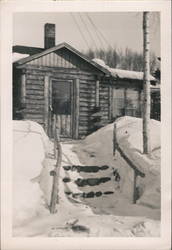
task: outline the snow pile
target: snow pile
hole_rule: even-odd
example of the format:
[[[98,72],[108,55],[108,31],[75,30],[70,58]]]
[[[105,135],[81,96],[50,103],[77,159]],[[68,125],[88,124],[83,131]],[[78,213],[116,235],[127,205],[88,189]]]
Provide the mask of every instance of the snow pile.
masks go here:
[[[13,124],[13,173],[13,225],[18,226],[26,222],[37,215],[43,207],[42,205],[43,201],[41,197],[42,195],[38,182],[40,173],[42,169],[43,165],[42,165],[45,158],[48,153],[49,144],[49,140],[44,131],[42,127],[38,124],[34,122],[28,121],[14,121]]]
[[[140,199],[139,197],[138,203],[148,207],[155,208],[160,208],[160,121],[151,120],[150,126],[150,130],[151,142],[152,153],[150,157],[146,155],[142,154],[142,119],[138,118],[130,117],[120,117],[116,122],[117,126],[117,140],[120,147],[130,160],[134,163],[138,170],[145,174],[145,177],[137,177],[137,185]],[[132,175],[133,171],[131,168],[121,156],[119,152],[116,152],[115,159],[113,156],[113,130],[114,124],[112,123],[100,129],[94,133],[90,135],[76,147],[73,149],[77,152],[78,156],[83,164],[92,165],[98,165],[98,166],[106,164],[113,169],[117,169],[121,177],[120,182],[120,186],[119,193],[121,197],[127,199],[131,200],[130,194],[132,189],[133,183]]]
[[[27,54],[23,54],[14,52],[12,58],[13,58],[13,62],[15,62],[23,58],[25,58],[31,55]]]
[[[106,64],[103,60],[98,58],[91,59],[93,60],[93,61],[103,67],[109,71],[114,78],[127,79],[143,80],[143,72],[140,72],[128,70],[119,69],[115,68],[111,68],[107,65]],[[156,80],[151,74],[150,76],[150,80],[152,81],[156,81]]]
[[[57,206],[57,214],[44,214],[40,212],[42,208],[40,208],[36,217],[32,221],[28,213],[28,223],[23,224],[16,228],[14,232],[13,231],[14,236],[27,237],[97,237],[146,237],[144,236],[153,237],[158,237],[160,233],[160,222],[140,216],[134,211],[134,216],[119,216],[107,214],[95,214],[91,209],[91,208],[83,203],[78,202],[73,199],[68,199],[65,194],[66,188],[64,184],[63,179],[66,175],[64,171],[63,166],[65,166],[81,164],[76,154],[72,150],[73,144],[62,143],[62,148],[63,153],[62,162],[62,166],[60,170],[59,183],[59,188],[58,197],[59,202]],[[49,165],[44,168],[47,172],[47,177],[44,179],[45,181],[44,185],[47,186],[47,181],[50,177],[49,172]],[[53,144],[54,143],[50,142],[50,147],[53,151]],[[69,190],[73,190],[73,186],[68,185]],[[119,209],[121,209],[126,205],[121,204]],[[126,208],[131,210],[130,206]],[[50,166],[53,162],[49,162]],[[73,178],[77,178],[74,175]],[[102,200],[101,196],[99,200]],[[109,203],[109,200],[105,201]]]

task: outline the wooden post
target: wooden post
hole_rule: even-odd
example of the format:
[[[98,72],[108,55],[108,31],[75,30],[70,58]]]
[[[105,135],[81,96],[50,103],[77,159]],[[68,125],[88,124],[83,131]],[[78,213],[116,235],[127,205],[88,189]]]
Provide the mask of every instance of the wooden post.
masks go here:
[[[50,209],[50,213],[54,213],[53,214],[57,212],[56,209],[56,205],[58,202],[58,194],[59,178],[59,173],[61,165],[62,159],[62,148],[60,142],[59,132],[57,127],[56,126],[54,138],[56,142],[57,147],[58,155],[55,168],[54,171],[51,171],[51,175],[53,175],[53,183],[51,195]]]
[[[26,75],[24,71],[21,76],[21,103],[25,105],[26,99]]]
[[[79,79],[77,79],[75,80],[74,93],[75,106],[74,111],[74,139],[78,139],[79,135],[79,102],[80,104],[79,95]]]
[[[44,79],[44,120],[45,128],[45,132],[48,133],[48,128],[49,112],[49,76],[46,75]]]
[[[114,123],[113,136],[113,154],[115,157],[115,153],[117,148],[117,130],[116,123]]]
[[[127,113],[127,88],[124,88],[124,114],[126,117]]]
[[[143,15],[143,48],[144,68],[143,83],[144,91],[144,95],[143,108],[144,106],[143,113],[143,153],[145,154],[149,154],[151,153],[150,136],[150,104],[151,106],[150,97],[150,56],[149,52],[150,48],[149,33],[149,17],[150,13],[148,12],[144,12]]]
[[[137,175],[135,170],[132,171],[134,171],[133,184],[133,204],[136,204],[137,197],[136,186]]]
[[[139,111],[138,117],[142,117],[142,112],[141,108],[142,106],[141,93],[141,89],[139,89],[138,94],[138,106],[139,104],[138,113]]]
[[[53,137],[52,124],[52,81],[49,81],[49,95],[48,93],[49,99],[49,104],[48,108],[49,112],[48,119],[48,135],[51,137]]]
[[[113,110],[113,90],[111,85],[109,85],[109,119],[111,122]]]
[[[99,92],[100,84],[99,80],[96,80],[96,107],[99,107]]]

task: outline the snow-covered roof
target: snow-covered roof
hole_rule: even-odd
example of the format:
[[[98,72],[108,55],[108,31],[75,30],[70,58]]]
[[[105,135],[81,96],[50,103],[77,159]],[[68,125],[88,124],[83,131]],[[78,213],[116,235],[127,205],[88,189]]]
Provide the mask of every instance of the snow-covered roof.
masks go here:
[[[142,80],[143,80],[143,72],[140,72],[128,70],[113,68],[111,68],[107,65],[106,65],[104,61],[98,58],[94,58],[93,61],[105,68],[112,74],[110,75],[116,78],[125,79]],[[156,80],[151,74],[150,76],[150,80],[152,81],[156,81]]]
[[[14,52],[12,56],[13,62],[15,62],[23,58],[25,58],[31,55],[27,54],[23,54]]]

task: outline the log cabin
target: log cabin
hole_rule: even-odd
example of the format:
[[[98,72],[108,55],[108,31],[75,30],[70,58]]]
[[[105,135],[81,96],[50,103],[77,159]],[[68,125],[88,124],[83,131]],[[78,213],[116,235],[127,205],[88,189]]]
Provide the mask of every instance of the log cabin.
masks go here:
[[[60,130],[60,137],[77,139],[81,138],[89,134],[98,128],[111,122],[120,116],[127,115],[132,116],[141,117],[142,111],[143,73],[116,69],[112,69],[102,64],[100,59],[91,60],[67,43],[62,43],[55,46],[55,25],[47,23],[44,27],[44,48],[40,48],[23,46],[13,46],[13,53],[14,57],[13,68],[13,119],[25,119],[35,121],[42,125],[49,136],[53,137],[54,120]],[[156,81],[154,77],[150,76],[151,84],[155,84]],[[22,109],[22,118],[20,115]]]

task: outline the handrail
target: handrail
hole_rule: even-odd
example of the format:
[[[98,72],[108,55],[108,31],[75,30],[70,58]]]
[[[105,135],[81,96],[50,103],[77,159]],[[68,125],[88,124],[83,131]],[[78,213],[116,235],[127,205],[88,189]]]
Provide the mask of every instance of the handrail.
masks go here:
[[[115,156],[116,149],[120,154],[121,156],[133,170],[134,171],[133,188],[133,202],[135,205],[137,197],[136,196],[136,180],[137,176],[145,177],[145,174],[138,169],[136,165],[132,162],[121,148],[119,145],[118,141],[117,140],[117,128],[116,123],[114,123],[113,136],[113,155]]]
[[[54,213],[53,214],[57,212],[56,207],[57,202],[58,204],[58,195],[59,177],[59,173],[61,165],[62,159],[62,147],[60,141],[59,130],[57,126],[56,125],[56,119],[54,119],[55,126],[54,127],[54,140],[56,148],[58,154],[57,155],[57,159],[55,167],[53,171],[51,171],[51,175],[53,175],[53,182],[51,196],[50,209],[50,213]]]

